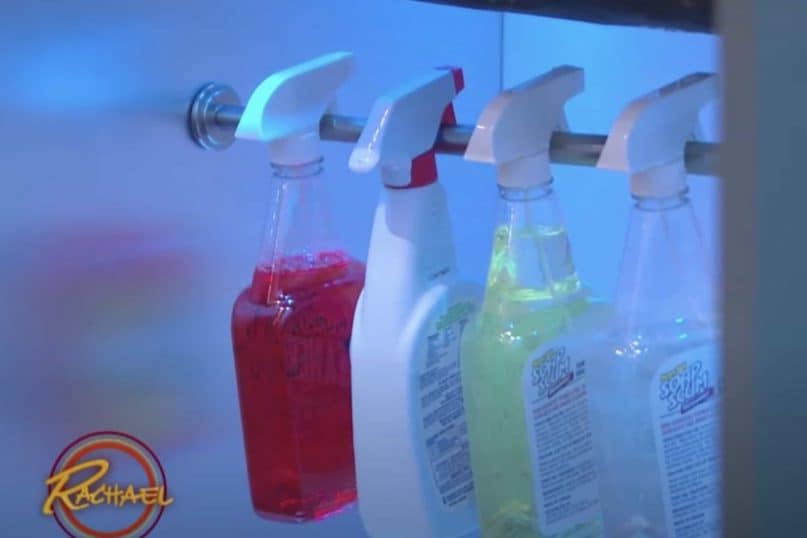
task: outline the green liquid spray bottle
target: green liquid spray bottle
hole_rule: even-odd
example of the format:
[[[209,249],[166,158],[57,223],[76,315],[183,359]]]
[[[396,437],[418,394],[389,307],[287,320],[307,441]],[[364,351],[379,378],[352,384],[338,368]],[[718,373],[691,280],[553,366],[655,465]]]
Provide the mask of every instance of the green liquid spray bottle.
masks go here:
[[[549,159],[549,142],[555,128],[565,128],[564,103],[584,89],[583,69],[564,65],[498,95],[481,113],[464,158],[496,165],[499,194],[499,212],[483,305],[463,344],[462,377],[478,515],[483,538],[574,537],[600,536],[601,528],[594,451],[589,430],[586,387],[586,367],[573,353],[570,331],[597,322],[609,309],[591,296],[579,279],[552,183]]]

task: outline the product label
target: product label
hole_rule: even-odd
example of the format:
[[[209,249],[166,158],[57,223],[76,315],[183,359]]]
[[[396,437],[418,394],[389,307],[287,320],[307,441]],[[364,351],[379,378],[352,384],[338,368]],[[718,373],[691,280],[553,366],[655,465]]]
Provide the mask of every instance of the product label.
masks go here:
[[[475,307],[471,302],[461,302],[453,305],[440,317],[427,335],[425,364],[419,378],[419,391],[426,455],[442,507],[449,510],[457,508],[471,499],[473,495],[473,484],[462,391],[460,368],[460,345],[462,334]]]
[[[585,361],[576,360],[571,348],[561,340],[541,348],[526,362],[522,376],[522,390],[531,462],[537,527],[543,535],[554,535],[589,522],[594,526],[599,524],[601,518],[594,448],[588,409]]]
[[[650,403],[653,416],[656,452],[661,469],[668,537],[674,538],[703,538],[720,535],[719,483],[720,463],[718,439],[720,414],[720,376],[717,350],[713,345],[701,348],[677,355],[666,360],[653,377],[650,390]]]

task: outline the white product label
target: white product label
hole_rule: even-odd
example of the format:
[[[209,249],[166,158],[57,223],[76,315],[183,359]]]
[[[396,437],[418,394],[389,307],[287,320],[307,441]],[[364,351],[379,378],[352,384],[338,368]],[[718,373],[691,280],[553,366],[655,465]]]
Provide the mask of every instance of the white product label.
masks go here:
[[[588,522],[594,526],[599,524],[601,517],[593,441],[588,410],[585,362],[574,358],[570,348],[561,341],[540,349],[526,362],[522,376],[522,390],[532,471],[534,496],[538,528],[543,535],[554,535]]]
[[[667,525],[667,535],[671,538],[702,538],[718,536],[720,532],[719,481],[720,465],[718,440],[720,413],[720,377],[717,352],[714,346],[705,347],[677,355],[666,360],[652,378],[650,396],[657,458],[660,463]]]
[[[419,393],[422,412],[422,424],[426,453],[438,495],[444,509],[453,509],[466,503],[473,495],[473,484],[462,391],[459,356],[462,333],[475,307],[470,301],[453,304],[437,321],[431,332],[427,336],[425,365],[419,377]]]

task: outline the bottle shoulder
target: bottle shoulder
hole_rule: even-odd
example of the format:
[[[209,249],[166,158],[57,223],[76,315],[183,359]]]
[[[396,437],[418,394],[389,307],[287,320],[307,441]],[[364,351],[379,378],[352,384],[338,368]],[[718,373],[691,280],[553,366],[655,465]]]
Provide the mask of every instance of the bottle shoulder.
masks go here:
[[[414,346],[419,338],[425,338],[428,333],[433,331],[441,326],[456,320],[463,320],[470,321],[478,312],[481,304],[482,292],[481,286],[473,282],[461,280],[450,280],[433,286],[424,291],[416,302],[401,334],[402,341],[409,340]]]
[[[259,267],[255,270],[252,283],[240,293],[234,304],[232,315],[233,323],[261,319],[271,323],[273,327],[304,333],[308,325],[332,326],[350,324],[353,312],[364,282],[364,265],[351,258],[343,260],[338,266],[326,266],[318,268],[307,268],[301,271],[284,271],[276,272]]]
[[[359,281],[363,283],[365,272],[363,264],[342,251],[335,250],[281,257],[255,266],[251,286],[254,302],[276,302],[280,296],[303,296],[315,290],[332,285]]]
[[[528,353],[559,337],[574,340],[578,340],[606,325],[612,311],[611,306],[601,299],[585,294],[580,294],[563,301],[491,301],[487,298],[479,314],[471,325],[466,338],[479,346],[487,346],[492,345],[515,352]]]
[[[683,320],[672,320],[668,323],[661,323],[638,325],[627,325],[617,317],[613,317],[611,321],[589,335],[589,347],[597,356],[612,357],[617,360],[655,362],[674,355],[695,349],[716,346],[719,339],[719,333],[714,326],[702,322]]]

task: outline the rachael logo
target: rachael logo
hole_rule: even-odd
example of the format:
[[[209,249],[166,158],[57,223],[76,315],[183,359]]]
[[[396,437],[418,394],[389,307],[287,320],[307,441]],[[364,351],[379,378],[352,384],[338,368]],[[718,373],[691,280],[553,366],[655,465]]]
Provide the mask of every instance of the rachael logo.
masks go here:
[[[71,537],[117,538],[146,536],[158,522],[165,508],[174,501],[168,495],[165,475],[159,460],[151,449],[138,439],[124,433],[106,431],[92,433],[79,438],[62,451],[56,460],[45,483],[47,494],[41,510],[45,516],[52,516],[64,531]]]

